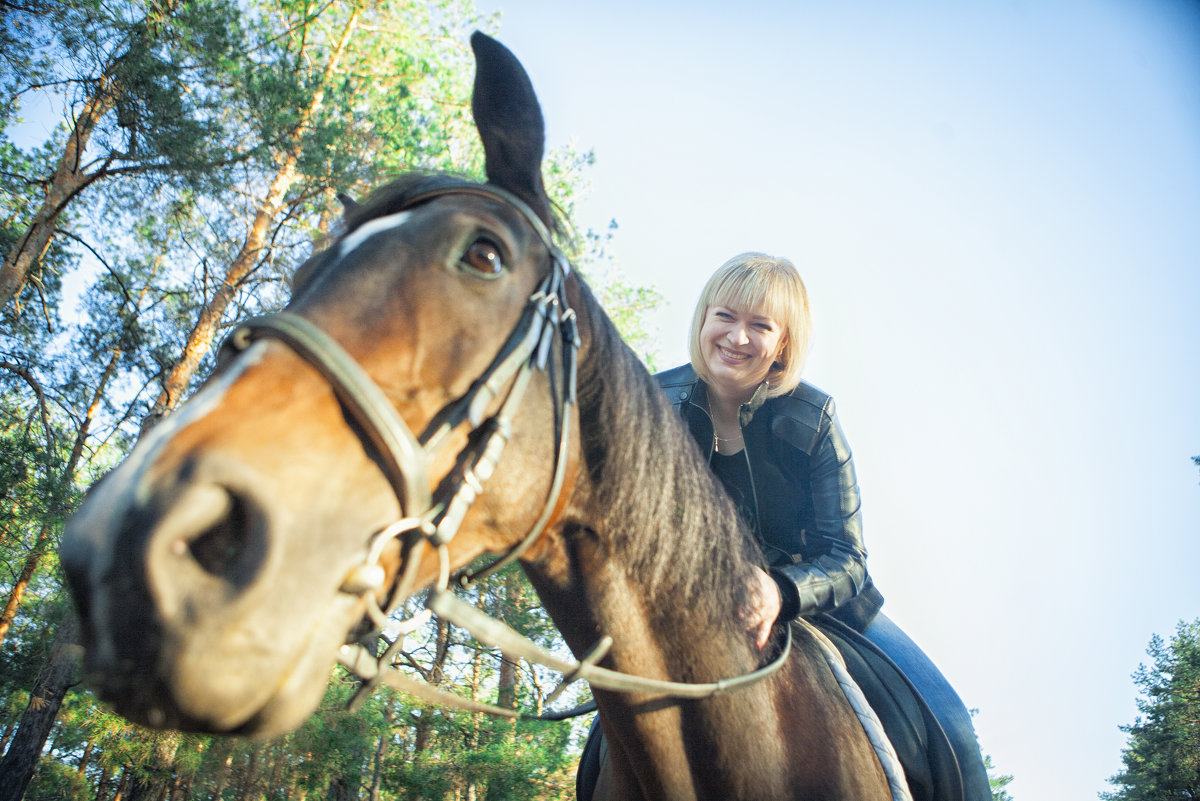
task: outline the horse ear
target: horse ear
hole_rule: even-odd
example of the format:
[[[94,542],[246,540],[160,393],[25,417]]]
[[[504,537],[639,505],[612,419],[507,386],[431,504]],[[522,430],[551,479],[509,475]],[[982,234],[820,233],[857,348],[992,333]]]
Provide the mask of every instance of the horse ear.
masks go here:
[[[497,41],[477,31],[470,37],[477,64],[471,110],[484,147],[486,175],[489,181],[519,197],[548,225],[552,225],[550,205],[541,176],[541,165],[545,143],[545,129],[540,107],[528,75],[514,55]]]
[[[343,207],[343,219],[347,219],[361,208],[361,205],[351,196],[347,193],[343,192],[338,192],[336,196]]]

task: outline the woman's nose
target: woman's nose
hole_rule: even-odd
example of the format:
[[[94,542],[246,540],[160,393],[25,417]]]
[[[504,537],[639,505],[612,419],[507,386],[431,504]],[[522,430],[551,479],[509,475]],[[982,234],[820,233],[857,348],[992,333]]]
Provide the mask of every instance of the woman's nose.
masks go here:
[[[746,344],[749,340],[745,326],[741,325],[735,325],[730,328],[727,334],[728,340],[732,343],[738,345]]]

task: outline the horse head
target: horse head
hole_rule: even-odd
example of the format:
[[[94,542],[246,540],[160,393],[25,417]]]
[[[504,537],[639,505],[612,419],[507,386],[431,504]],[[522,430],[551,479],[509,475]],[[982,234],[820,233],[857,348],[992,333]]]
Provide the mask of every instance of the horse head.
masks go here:
[[[525,70],[505,48],[480,33],[471,39],[477,62],[473,109],[486,154],[487,185],[436,175],[412,175],[347,208],[344,233],[297,270],[294,293],[283,315],[244,325],[227,343],[218,367],[191,399],[146,434],[124,462],[95,486],[65,531],[61,553],[83,624],[87,671],[100,693],[124,715],[147,726],[267,735],[296,727],[318,704],[340,646],[361,631],[371,612],[398,600],[395,585],[403,565],[406,592],[429,585],[446,572],[489,552],[504,552],[557,511],[557,486],[571,481],[564,438],[571,438],[565,397],[572,379],[564,262],[546,230],[554,224],[540,173],[545,137],[540,109]],[[506,443],[504,464],[559,464],[555,477],[517,479],[520,469],[493,476],[485,493],[478,486]],[[504,405],[517,384],[533,388],[518,405]]]

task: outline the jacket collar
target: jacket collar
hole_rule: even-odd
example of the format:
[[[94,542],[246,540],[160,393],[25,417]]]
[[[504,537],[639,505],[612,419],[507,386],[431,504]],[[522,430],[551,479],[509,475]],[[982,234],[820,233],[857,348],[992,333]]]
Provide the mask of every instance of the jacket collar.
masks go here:
[[[754,415],[767,399],[768,395],[769,385],[767,381],[763,381],[755,390],[748,402],[742,404],[739,409],[739,423],[743,428],[750,423]]]
[[[765,380],[755,390],[750,399],[739,407],[738,420],[741,427],[747,426],[768,398],[769,383]],[[694,381],[689,402],[698,407],[711,417],[707,397],[709,390],[708,386],[695,374],[693,370]]]

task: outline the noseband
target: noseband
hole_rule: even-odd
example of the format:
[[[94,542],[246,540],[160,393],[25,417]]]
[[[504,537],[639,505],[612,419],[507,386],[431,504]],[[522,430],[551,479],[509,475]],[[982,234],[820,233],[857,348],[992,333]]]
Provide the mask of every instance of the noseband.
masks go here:
[[[453,596],[450,590],[448,545],[491,474],[512,434],[512,422],[534,370],[547,373],[554,402],[555,467],[543,511],[526,535],[496,561],[473,573],[462,572],[454,578],[464,588],[515,561],[538,539],[557,507],[565,478],[571,406],[575,403],[579,335],[576,316],[564,292],[570,265],[541,220],[522,200],[498,187],[467,184],[418,193],[406,201],[405,210],[440,196],[463,194],[499,201],[517,210],[532,227],[549,254],[550,268],[528,299],[518,322],[487,369],[474,381],[467,392],[437,412],[420,436],[416,437],[366,371],[328,334],[298,315],[286,311],[247,320],[232,333],[223,347],[239,353],[264,338],[284,343],[324,377],[374,450],[405,516],[374,536],[366,559],[344,579],[341,591],[364,598],[368,614],[381,631],[389,626],[388,617],[412,592],[418,565],[415,545],[424,540],[438,552],[439,578],[427,611],[392,628],[400,634],[378,658],[359,645],[343,647],[341,662],[366,682],[355,698],[361,702],[381,681],[429,701],[506,716],[518,716],[511,710],[462,699],[413,681],[390,666],[406,635],[428,620],[430,611],[470,632],[479,641],[566,674],[547,704],[578,678],[609,690],[657,693],[673,697],[702,698],[744,687],[774,673],[788,657],[790,633],[781,652],[769,665],[746,675],[709,684],[688,684],[640,678],[595,666],[613,642],[606,636],[577,664],[565,662]],[[459,452],[454,471],[440,485],[435,497],[430,491],[430,465],[449,433],[465,422],[470,430],[467,445]],[[387,579],[379,561],[386,546],[403,536],[408,559],[383,609],[376,600]],[[497,412],[485,419],[484,414],[508,386]],[[560,339],[558,366],[551,357],[556,336]],[[541,717],[558,720],[566,714]]]

